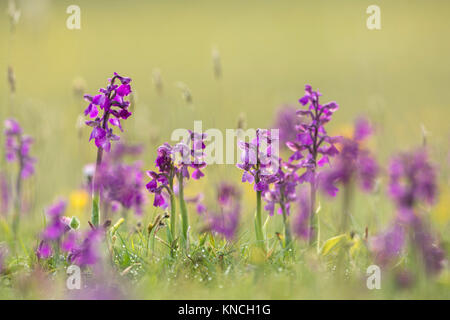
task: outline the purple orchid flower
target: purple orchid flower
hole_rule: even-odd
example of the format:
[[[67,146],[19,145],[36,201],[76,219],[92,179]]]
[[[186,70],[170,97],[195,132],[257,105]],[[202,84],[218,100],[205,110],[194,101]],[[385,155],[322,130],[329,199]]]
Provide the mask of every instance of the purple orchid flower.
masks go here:
[[[139,161],[129,164],[126,163],[121,159],[127,155],[134,155],[139,154],[142,150],[142,146],[131,146],[121,143],[116,145],[104,159],[98,169],[97,178],[97,186],[104,204],[109,204],[113,212],[120,207],[130,210],[131,209],[138,215],[142,214],[145,201],[142,163]],[[87,186],[90,191],[93,188],[91,179]]]
[[[164,209],[170,206],[167,199],[169,199],[171,212],[170,219],[170,229],[171,241],[176,238],[175,227],[176,224],[175,199],[176,190],[175,177],[178,181],[178,195],[181,215],[182,217],[182,240],[187,244],[188,218],[184,194],[184,181],[191,177],[196,180],[204,176],[202,169],[206,167],[206,163],[204,160],[204,150],[206,147],[204,141],[207,134],[189,131],[187,142],[178,142],[175,146],[165,143],[158,148],[155,163],[157,171],[148,171],[147,174],[152,180],[147,183],[146,187],[148,191],[154,194],[153,206],[160,207]],[[188,170],[193,168],[192,175]]]
[[[33,140],[30,136],[24,135],[20,126],[16,120],[10,118],[10,119],[5,120],[5,131],[6,139],[5,144],[6,154],[6,158],[8,162],[18,162],[20,167],[20,175],[21,179],[26,179],[30,177],[34,174],[34,165],[37,160],[29,155],[30,148],[33,142]]]
[[[308,194],[304,188],[299,191],[297,198],[299,206],[298,205],[299,211],[294,221],[293,230],[296,235],[301,239],[308,241],[314,236],[314,230],[309,223],[311,214],[310,201]]]
[[[342,150],[333,163],[332,168],[322,172],[319,178],[319,183],[322,189],[330,196],[336,196],[338,189],[336,186],[337,182],[347,187],[354,179],[358,181],[362,189],[367,192],[372,191],[377,176],[379,172],[379,166],[368,150],[361,148],[360,142],[369,136],[372,131],[369,122],[361,118],[355,123],[354,139],[341,139]]]
[[[375,259],[379,265],[384,266],[390,264],[393,260],[399,256],[404,248],[405,240],[406,235],[403,227],[398,224],[394,224],[393,226],[383,233],[371,238],[370,241],[370,248],[372,252],[375,256]]]
[[[428,162],[426,150],[418,150],[411,153],[403,153],[393,158],[390,164],[389,171],[390,180],[389,189],[389,193],[399,208],[413,208],[416,203],[422,201],[428,204],[434,204],[436,197],[437,189],[435,181],[436,179],[435,168]]]
[[[102,88],[98,91],[101,93],[94,96],[85,94],[84,98],[90,103],[84,112],[86,116],[90,116],[93,120],[86,121],[87,125],[93,128],[90,136],[89,141],[94,140],[98,149],[97,153],[96,170],[95,170],[92,206],[92,213],[91,217],[92,223],[96,228],[100,223],[100,188],[98,188],[98,173],[102,162],[103,154],[103,150],[109,152],[111,148],[111,141],[117,141],[121,138],[113,133],[113,129],[110,125],[117,127],[123,132],[121,121],[129,118],[132,114],[128,109],[130,102],[124,99],[131,93],[130,78],[123,77],[115,73],[113,77],[109,79],[109,83],[106,88]],[[103,111],[102,115],[98,117],[99,113],[99,108]],[[121,83],[116,85],[116,80]]]
[[[73,243],[73,246],[71,252],[68,257],[69,261],[81,267],[90,266],[97,264],[100,260],[101,257],[99,248],[104,238],[104,231],[102,227],[90,230],[85,234],[83,241],[79,244]]]
[[[66,209],[67,203],[65,200],[61,199],[46,209],[46,213],[50,220],[42,234],[42,238],[47,241],[56,241],[60,239],[64,233],[71,228],[65,223],[64,224],[63,215]]]
[[[93,127],[89,140],[90,141],[94,139],[97,148],[110,152],[111,142],[119,140],[119,137],[113,133],[113,129],[108,125],[117,126],[122,132],[123,130],[120,120],[125,120],[132,115],[128,109],[130,102],[124,99],[131,93],[130,78],[123,77],[114,72],[114,76],[110,79],[107,87],[99,90],[100,94],[94,95],[94,96],[86,94],[84,97],[89,103],[88,107],[85,109],[84,114],[95,120],[86,121],[87,126]],[[103,112],[102,117],[99,117],[99,107]],[[122,84],[114,84],[117,79]]]
[[[377,236],[372,239],[372,246],[371,251],[375,254],[375,258],[385,264],[392,263],[397,256],[399,251],[406,248],[408,237],[410,245],[420,254],[421,259],[419,263],[423,263],[426,272],[430,275],[434,275],[440,272],[444,267],[446,259],[445,254],[438,242],[432,235],[426,221],[426,216],[420,213],[420,204],[426,204],[430,205],[435,202],[437,193],[436,174],[434,166],[430,163],[425,149],[419,149],[415,151],[401,154],[394,157],[391,162],[389,170],[390,178],[389,189],[389,193],[397,207],[397,215],[394,222],[395,234],[389,230],[385,236]],[[387,238],[392,240],[382,240]],[[384,241],[384,245],[380,244]]]
[[[300,118],[297,117],[296,110],[295,106],[291,105],[283,105],[277,109],[274,126],[272,127],[279,130],[279,140],[280,148],[286,147],[286,143],[290,141],[295,141],[297,137],[297,126],[301,124]]]
[[[53,256],[53,253],[65,252],[68,253],[75,247],[75,241],[78,236],[77,230],[76,232],[71,225],[72,218],[64,216],[67,205],[67,201],[63,199],[59,199],[53,204],[46,208],[46,214],[49,220],[41,234],[41,241],[36,251],[36,254],[39,260],[43,259],[47,259]],[[55,253],[55,259],[59,259],[60,255]]]
[[[301,117],[301,124],[297,126],[297,137],[295,141],[287,142],[287,146],[294,152],[288,160],[299,169],[303,168],[305,171],[299,178],[299,183],[308,182],[310,185],[311,201],[310,208],[311,208],[310,221],[311,226],[315,229],[316,192],[317,186],[316,176],[318,167],[321,167],[330,162],[330,158],[336,156],[339,152],[334,144],[340,141],[341,137],[330,137],[325,130],[325,126],[331,119],[333,114],[337,111],[339,107],[337,103],[333,101],[323,105],[319,103],[320,91],[313,91],[311,85],[305,85],[305,94],[299,101],[302,106],[308,107],[297,111],[297,115]]]
[[[299,182],[299,178],[297,174],[288,163],[284,163],[280,157],[279,162],[278,171],[275,175],[271,176],[271,182],[272,188],[268,188],[263,192],[263,196],[267,204],[266,204],[265,208],[271,216],[274,214],[275,206],[279,206],[278,213],[282,215],[284,224],[285,234],[285,247],[289,246],[291,242],[291,233],[288,218],[290,214],[290,204],[297,199],[296,192],[296,187]]]
[[[261,204],[262,194],[268,190],[270,184],[274,183],[277,179],[276,174],[278,170],[279,161],[278,152],[278,136],[273,134],[272,130],[257,129],[255,138],[250,142],[244,142],[242,141],[238,144],[242,151],[241,156],[241,162],[237,164],[237,167],[243,170],[242,182],[248,182],[254,185],[254,189],[256,192],[255,234],[258,245],[263,249],[265,248],[264,239],[264,235],[262,229],[262,223]]]
[[[216,232],[229,240],[235,239],[239,224],[241,212],[241,195],[237,187],[230,183],[226,182],[222,182],[217,189],[217,197],[219,208],[219,212],[211,212],[205,207],[202,213],[205,217],[207,222],[206,230]]]
[[[34,174],[34,167],[36,159],[29,155],[30,150],[33,140],[30,136],[24,135],[22,129],[17,121],[11,118],[5,120],[5,135],[6,137],[5,142],[6,160],[9,162],[17,162],[19,167],[16,185],[15,188],[16,193],[15,197],[16,201],[15,202],[16,212],[13,221],[13,228],[14,234],[18,232],[20,218],[20,214],[22,210],[22,180],[29,178]]]
[[[269,184],[273,183],[275,181],[274,176],[277,171],[273,168],[278,168],[279,161],[277,155],[278,137],[273,136],[271,131],[264,129],[256,129],[256,137],[250,142],[239,142],[239,146],[242,150],[241,155],[241,161],[236,166],[242,170],[243,170],[242,182],[254,183],[254,190],[262,192],[267,190]]]
[[[53,252],[50,244],[47,242],[43,240],[42,240],[36,250],[36,255],[39,260],[44,259],[44,260],[50,258]]]
[[[235,200],[240,198],[240,192],[235,185],[227,182],[221,182],[218,187],[217,198],[218,202],[221,206],[225,206],[229,205],[235,201]]]

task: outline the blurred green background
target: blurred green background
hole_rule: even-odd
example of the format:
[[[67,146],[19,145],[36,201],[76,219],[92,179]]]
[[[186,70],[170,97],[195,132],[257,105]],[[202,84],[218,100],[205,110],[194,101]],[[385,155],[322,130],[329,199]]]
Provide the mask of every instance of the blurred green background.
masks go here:
[[[77,118],[86,105],[82,98],[73,94],[74,82],[84,79],[86,93],[93,93],[106,84],[106,79],[115,71],[133,78],[133,85],[136,95],[136,115],[125,123],[127,141],[142,142],[147,146],[146,166],[150,165],[154,157],[153,147],[169,139],[173,129],[183,127],[192,128],[194,119],[201,119],[205,127],[234,128],[241,113],[246,113],[248,127],[266,127],[271,125],[276,107],[282,103],[297,103],[305,83],[310,83],[324,94],[324,100],[336,100],[341,107],[330,127],[336,129],[351,123],[358,114],[367,113],[383,128],[379,140],[381,147],[377,151],[382,160],[399,148],[407,148],[421,142],[421,123],[431,132],[430,143],[438,145],[443,160],[449,147],[449,121],[450,45],[447,39],[450,32],[450,23],[447,18],[450,7],[449,1],[376,1],[381,9],[381,30],[368,30],[366,26],[366,8],[374,1],[172,1],[75,1],[81,9],[81,30],[66,29],[67,9],[74,1],[26,0],[17,2],[22,13],[14,34],[10,32],[6,0],[1,0],[0,38],[3,48],[0,52],[0,89],[1,117],[14,114],[37,141],[33,152],[39,157],[37,180],[51,182],[52,188],[38,188],[38,198],[50,199],[56,190],[69,188],[80,179],[81,166],[94,158],[95,148],[84,141],[80,142],[76,128]],[[218,80],[214,78],[212,52],[214,47],[219,51],[223,77]],[[16,92],[12,97],[9,91],[6,74],[7,66],[12,66],[16,79]],[[186,105],[178,82],[186,83],[194,99],[192,105]],[[152,73],[160,69],[163,93],[159,95],[152,82]],[[87,140],[88,128],[83,128],[83,140]]]
[[[449,121],[450,82],[449,1],[328,0],[306,1],[295,0],[199,1],[174,0],[154,1],[18,0],[21,16],[15,31],[11,33],[6,0],[0,0],[0,72],[0,117],[15,116],[36,141],[31,151],[38,159],[37,174],[27,186],[38,212],[58,195],[65,195],[82,184],[82,167],[95,159],[96,147],[88,142],[89,128],[77,129],[78,118],[86,105],[81,96],[74,93],[74,86],[87,93],[95,93],[115,71],[132,78],[135,103],[133,116],[125,122],[123,138],[130,142],[145,144],[144,168],[152,167],[157,145],[170,140],[170,133],[177,128],[192,128],[194,120],[203,120],[203,128],[235,128],[240,115],[245,115],[249,128],[271,127],[277,106],[284,103],[296,104],[307,82],[324,94],[323,101],[335,100],[341,105],[330,126],[331,134],[345,131],[357,115],[368,114],[377,125],[378,133],[372,144],[378,158],[384,166],[389,155],[422,144],[422,124],[430,133],[428,140],[434,161],[439,162],[441,185],[447,185],[450,138]],[[197,190],[213,193],[207,186],[224,178],[239,181],[241,172],[232,166],[210,166],[206,180],[199,181]],[[81,7],[81,30],[66,29],[67,8],[71,3]],[[366,8],[373,3],[381,7],[381,30],[368,30]],[[390,205],[382,201],[375,204],[363,198],[366,209],[388,221],[393,213],[389,210],[379,210]],[[11,95],[6,74],[9,65],[13,68],[16,79],[16,92]],[[213,52],[219,52],[222,75],[219,79],[214,76]],[[192,96],[192,104],[183,100],[180,82],[188,87]],[[156,70],[160,70],[162,90],[158,92],[153,80]],[[370,215],[361,215],[361,227],[371,221]],[[254,210],[251,202],[247,209]]]

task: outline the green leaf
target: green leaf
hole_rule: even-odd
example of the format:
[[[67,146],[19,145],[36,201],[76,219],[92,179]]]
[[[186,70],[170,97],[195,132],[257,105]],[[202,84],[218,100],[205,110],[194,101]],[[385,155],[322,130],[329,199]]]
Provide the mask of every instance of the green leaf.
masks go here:
[[[211,248],[215,248],[216,247],[215,242],[214,235],[213,237],[212,233],[209,233],[209,239],[210,245],[213,247]]]
[[[268,215],[263,225],[263,230],[262,228],[263,233],[263,237],[264,235],[263,240],[267,235],[267,231],[268,223],[270,219],[270,215]]]
[[[335,249],[338,248],[342,241],[346,240],[347,238],[347,234],[342,234],[337,236],[336,236],[329,239],[325,241],[323,245],[320,253],[322,254],[320,255],[327,255]]]
[[[123,224],[124,220],[124,218],[120,218],[110,229],[110,233],[112,237],[117,231],[119,227]]]
[[[203,247],[205,243],[207,236],[207,235],[208,234],[204,233],[200,235],[199,238],[199,247]]]

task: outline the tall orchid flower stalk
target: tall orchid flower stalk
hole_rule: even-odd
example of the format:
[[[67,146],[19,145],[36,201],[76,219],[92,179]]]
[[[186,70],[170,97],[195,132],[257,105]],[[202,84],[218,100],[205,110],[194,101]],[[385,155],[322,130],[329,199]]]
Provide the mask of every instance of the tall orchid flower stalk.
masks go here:
[[[204,159],[205,156],[203,151],[206,147],[204,143],[204,140],[207,134],[189,131],[189,137],[187,143],[179,143],[176,147],[177,152],[181,156],[178,162],[178,186],[180,209],[182,220],[182,239],[187,242],[188,238],[188,231],[189,227],[188,218],[188,214],[184,197],[184,187],[183,180],[191,178],[188,169],[190,167],[194,169],[192,173],[192,178],[197,180],[204,176],[203,172],[200,170],[206,166]]]
[[[337,195],[338,189],[335,184],[340,184],[343,188],[343,204],[342,217],[340,229],[341,232],[347,232],[350,213],[350,201],[355,182],[359,184],[361,191],[369,192],[374,189],[376,178],[379,172],[379,167],[376,161],[368,150],[362,147],[362,143],[372,134],[373,130],[369,121],[365,118],[360,117],[355,123],[354,130],[352,139],[345,138],[341,140],[341,151],[333,163],[332,168],[324,171],[320,178],[320,186],[327,194],[333,197]]]
[[[110,125],[118,127],[122,132],[121,120],[125,120],[132,114],[128,109],[130,102],[124,100],[131,92],[130,79],[114,73],[113,77],[109,79],[109,83],[106,88],[99,89],[100,94],[94,96],[90,95],[83,96],[89,103],[88,107],[84,110],[85,115],[93,119],[85,122],[87,125],[93,128],[90,136],[89,141],[94,140],[97,147],[96,170],[94,177],[93,186],[92,214],[91,221],[94,226],[98,228],[100,221],[100,189],[98,183],[98,172],[102,163],[103,152],[109,152],[111,148],[111,141],[116,141],[120,139],[119,136],[115,135]],[[102,111],[102,115],[98,116],[100,112],[98,108]],[[116,84],[117,80],[121,84]]]
[[[372,128],[368,120],[364,118],[360,118],[356,121],[353,138],[343,138],[341,142],[341,151],[332,164],[331,168],[321,173],[319,184],[329,196],[336,196],[338,189],[335,184],[342,186],[343,192],[342,198],[343,200],[341,216],[341,222],[339,228],[340,233],[347,233],[351,214],[351,201],[356,182],[360,186],[361,190],[368,192],[373,190],[379,169],[377,163],[368,150],[363,148],[362,143],[372,132]],[[344,265],[345,252],[342,247],[338,255],[337,269],[343,278],[345,270]]]
[[[301,109],[297,111],[297,115],[301,117],[301,124],[297,126],[297,139],[294,141],[287,142],[287,146],[294,152],[289,160],[297,166],[297,169],[303,168],[307,170],[299,177],[299,183],[306,182],[310,184],[310,224],[313,231],[316,229],[316,204],[317,182],[317,169],[329,162],[329,158],[340,153],[334,144],[341,139],[338,137],[332,137],[328,136],[324,126],[330,121],[334,113],[339,107],[337,103],[333,101],[323,105],[319,103],[320,91],[313,91],[311,85],[305,85],[305,94],[299,101],[303,106],[307,106],[306,110]],[[312,238],[309,241],[311,244]]]
[[[153,206],[158,207],[167,208],[168,204],[163,193],[165,191],[167,192],[170,199],[170,208],[171,212],[170,217],[170,231],[168,235],[171,243],[176,237],[176,215],[174,185],[174,181],[176,170],[173,159],[173,148],[169,143],[165,143],[157,149],[157,157],[155,161],[156,166],[160,172],[152,171],[148,171],[147,173],[152,180],[146,184],[146,188],[152,193],[154,193],[154,199]]]
[[[279,206],[278,213],[282,215],[283,217],[285,240],[284,242],[285,248],[289,248],[292,240],[291,231],[289,219],[291,203],[297,199],[296,191],[296,187],[298,183],[298,175],[288,163],[284,163],[280,157],[279,161],[278,172],[270,179],[274,180],[273,185],[264,192],[264,198],[267,204],[266,204],[265,208],[269,213],[269,215],[273,216],[276,205]]]
[[[203,141],[206,137],[206,134],[189,131],[189,136],[186,142],[181,142],[172,147],[169,143],[165,143],[158,148],[158,154],[155,162],[158,172],[154,171],[148,171],[147,174],[152,179],[146,186],[149,191],[154,194],[154,199],[153,206],[165,209],[169,206],[167,199],[169,197],[170,207],[170,225],[169,240],[174,241],[176,238],[176,190],[178,194],[181,219],[181,239],[187,245],[188,237],[189,223],[186,202],[184,196],[184,182],[191,177],[196,180],[204,176],[204,173],[200,170],[206,167],[203,151],[206,147]],[[191,175],[189,168],[194,169]],[[178,183],[177,190],[175,183]]]
[[[422,264],[428,275],[436,275],[445,268],[446,255],[438,240],[433,236],[428,225],[426,212],[421,209],[425,205],[432,205],[436,202],[437,192],[437,175],[435,167],[429,160],[425,149],[419,149],[414,151],[402,153],[392,158],[389,169],[389,193],[397,208],[397,214],[393,224],[388,230],[370,239],[369,245],[377,263],[383,266],[394,265],[409,242],[415,262]]]
[[[264,238],[262,218],[262,195],[269,189],[269,185],[277,181],[277,177],[275,175],[274,164],[278,164],[278,158],[274,158],[276,152],[273,153],[274,146],[278,146],[278,141],[277,137],[272,137],[271,132],[265,129],[256,129],[256,137],[250,142],[244,142],[242,141],[238,144],[242,151],[241,156],[241,163],[237,163],[237,167],[243,170],[242,182],[247,182],[254,184],[254,188],[256,195],[255,231],[256,235],[256,239],[259,245],[264,248]]]
[[[436,274],[443,269],[445,258],[445,254],[438,242],[432,235],[427,224],[427,218],[426,213],[421,210],[420,205],[425,204],[431,206],[436,202],[438,189],[437,184],[437,173],[434,165],[429,161],[426,149],[419,149],[412,152],[399,154],[392,159],[390,164],[389,171],[390,181],[389,188],[389,192],[395,203],[398,211],[396,219],[397,223],[402,226],[403,231],[408,233],[410,242],[418,263],[423,263],[426,272],[431,275]]]
[[[30,136],[24,135],[22,129],[17,121],[12,118],[5,120],[5,133],[6,139],[5,141],[6,157],[7,162],[18,162],[18,170],[15,187],[15,213],[13,219],[13,232],[17,235],[19,226],[22,201],[22,181],[30,177],[34,174],[34,167],[36,159],[29,155],[30,148],[33,140]]]

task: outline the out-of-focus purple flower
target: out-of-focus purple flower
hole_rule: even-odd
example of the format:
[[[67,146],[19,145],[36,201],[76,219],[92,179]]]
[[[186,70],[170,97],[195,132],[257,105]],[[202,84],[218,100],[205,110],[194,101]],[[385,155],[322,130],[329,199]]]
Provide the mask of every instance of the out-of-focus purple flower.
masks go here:
[[[75,230],[70,230],[65,238],[61,243],[61,248],[63,252],[69,253],[73,252],[77,247],[78,240],[79,236],[78,232],[74,231]]]
[[[86,121],[87,125],[93,128],[90,136],[89,141],[94,140],[97,148],[110,152],[111,142],[121,139],[113,133],[113,130],[110,125],[118,127],[122,132],[123,130],[120,120],[125,120],[133,114],[128,109],[130,102],[124,100],[131,92],[130,79],[114,73],[113,77],[109,79],[109,83],[106,88],[102,88],[99,90],[100,94],[94,96],[86,94],[84,97],[89,103],[88,107],[85,109],[84,114],[95,120]],[[99,107],[104,112],[100,118],[99,115]],[[117,79],[122,84],[114,84]]]
[[[65,211],[67,206],[67,202],[65,200],[61,199],[59,200],[50,206],[46,209],[46,214],[50,217],[58,217],[62,216]]]
[[[53,252],[52,249],[52,244],[57,248],[61,247],[65,251],[66,244],[65,244],[68,239],[68,236],[65,237],[66,234],[70,234],[71,228],[70,223],[71,219],[63,215],[65,212],[67,206],[67,202],[63,199],[60,199],[54,203],[46,208],[46,215],[48,216],[49,220],[47,224],[41,234],[42,239],[38,248],[36,252],[38,259],[45,259],[50,258]]]
[[[34,171],[34,165],[37,160],[29,155],[30,148],[33,140],[30,136],[24,135],[22,130],[19,124],[15,119],[10,118],[5,120],[5,137],[6,135],[5,144],[6,158],[8,162],[13,162],[17,161],[19,163],[21,179],[25,179],[33,175]]]
[[[397,234],[389,233],[392,239],[390,244],[386,241],[383,247],[380,236],[374,238],[372,242],[372,251],[379,255],[381,252],[382,261],[387,260],[393,256],[392,251],[400,247],[400,243],[404,242],[404,234],[409,236],[409,243],[421,256],[426,271],[430,276],[438,273],[442,270],[445,263],[445,254],[426,226],[425,216],[418,213],[417,206],[421,201],[430,204],[434,203],[437,191],[435,170],[432,164],[428,160],[426,151],[422,148],[413,152],[400,154],[391,161],[390,170],[390,180],[389,191],[397,206],[396,227]],[[403,234],[400,238],[400,230]]]
[[[197,213],[200,215],[201,215],[206,212],[206,208],[204,204],[203,205],[204,195],[203,193],[200,193],[193,197],[186,197],[185,200],[186,203],[190,203],[195,204]]]
[[[217,194],[218,202],[219,204],[225,206],[230,204],[241,195],[235,185],[227,182],[223,182],[219,185]]]
[[[385,266],[394,262],[400,255],[405,245],[405,232],[404,227],[397,223],[396,223],[385,232],[376,236],[371,238],[370,241],[369,246],[375,257],[375,259],[380,265]]]
[[[83,241],[80,245],[75,245],[68,257],[70,262],[82,267],[90,265],[94,265],[99,262],[101,257],[99,248],[102,241],[104,237],[104,231],[101,227],[96,229],[93,229],[87,232]]]
[[[143,147],[135,145],[128,145],[124,143],[117,143],[103,160],[97,169],[96,185],[101,195],[103,201],[109,203],[113,212],[115,212],[121,207],[128,209],[132,209],[137,214],[141,214],[145,203],[145,199],[142,163],[139,161],[129,164],[124,162],[123,157],[127,155],[133,156],[141,153]],[[87,186],[88,191],[92,191],[93,185],[94,164],[84,167],[88,177]]]
[[[97,179],[97,185],[100,189],[100,193],[102,197],[103,201],[107,201],[111,203],[117,202],[127,209],[133,209],[136,214],[141,214],[143,211],[143,205],[145,201],[143,175],[141,162],[136,162],[130,165],[119,162],[120,163],[112,163],[108,161],[104,161],[99,167]]]
[[[359,117],[356,121],[355,123],[353,137],[354,140],[359,141],[365,140],[368,137],[373,134],[373,128],[371,124],[367,118],[365,117]]]
[[[214,214],[210,216],[210,226],[211,230],[218,233],[223,235],[226,239],[232,239],[235,237],[237,229],[239,224],[240,214],[240,206],[236,205],[235,207],[225,210],[223,210],[221,214]]]
[[[42,234],[43,239],[48,241],[53,240],[57,240],[61,238],[64,233],[71,228],[63,221],[63,215],[65,211],[67,205],[66,201],[61,199],[46,209],[46,213],[50,220],[44,230]]]
[[[120,202],[113,200],[115,201],[111,201],[110,206],[111,206],[111,210],[113,213],[120,212],[118,211],[122,208],[122,204],[121,206]]]
[[[340,183],[347,186],[353,179],[357,181],[362,189],[364,191],[368,192],[372,190],[375,184],[375,180],[379,171],[379,166],[368,150],[361,149],[357,141],[348,139],[343,139],[342,144],[342,149],[339,155],[333,163],[333,167],[323,172],[322,172],[319,179],[321,188],[330,196],[336,196],[338,189],[335,184]]]
[[[36,255],[39,260],[42,259],[48,259],[52,254],[52,249],[50,244],[46,241],[42,240],[39,245],[36,251]]]
[[[296,113],[296,108],[292,105],[284,105],[278,108],[273,128],[279,130],[279,142],[281,148],[286,147],[286,143],[289,141],[295,141],[297,136],[297,132],[296,127],[301,124],[300,120]]]
[[[413,239],[414,243],[419,250],[422,256],[424,265],[427,273],[432,275],[440,272],[444,268],[445,262],[445,253],[439,245],[435,240],[420,218],[416,217],[417,218],[413,220],[413,224],[412,228],[414,232],[413,235]]]
[[[108,155],[107,160],[113,162],[117,162],[122,161],[125,156],[133,156],[133,157],[141,155],[143,151],[143,146],[141,145],[132,145],[122,142],[118,142]]]
[[[428,160],[427,154],[424,149],[420,149],[413,152],[400,154],[392,159],[390,164],[389,171],[390,177],[389,192],[399,208],[413,208],[417,202],[422,201],[429,204],[433,204],[436,198],[437,189],[436,184],[436,176],[435,169]]]
[[[328,136],[324,126],[330,121],[334,112],[338,110],[339,106],[334,101],[321,105],[318,99],[321,95],[319,91],[313,91],[311,85],[305,85],[305,95],[298,101],[304,106],[309,105],[306,110],[301,109],[297,111],[297,115],[301,117],[301,123],[296,127],[297,131],[297,135],[296,140],[287,142],[287,146],[294,152],[290,158],[290,162],[299,161],[296,168],[305,168],[306,172],[300,177],[300,181],[313,183],[317,166],[323,166],[329,162],[329,158],[333,157],[339,153],[338,149],[335,147],[335,143],[340,141],[340,137],[332,137]]]
[[[207,224],[207,229],[219,233],[229,240],[234,239],[239,225],[241,209],[240,200],[240,194],[234,185],[227,183],[221,183],[218,188],[218,200],[220,209],[220,213],[211,213],[206,210]],[[222,200],[226,199],[226,201]]]
[[[409,233],[411,243],[420,255],[424,265],[426,272],[430,275],[438,274],[444,267],[446,258],[444,252],[425,225],[422,217],[411,212],[411,216],[405,224],[404,219],[397,218],[394,226],[384,233],[373,237],[370,242],[370,248],[375,257],[376,261],[383,266],[391,264],[398,258],[401,252],[406,246],[406,237]]]
[[[410,288],[414,282],[414,278],[412,274],[406,270],[400,270],[402,271],[396,273],[395,278],[395,282],[397,286],[403,289]]]
[[[322,189],[330,196],[336,196],[338,189],[335,184],[348,185],[352,180],[356,180],[359,184],[363,191],[369,192],[373,189],[376,178],[379,172],[379,167],[376,161],[368,150],[361,148],[360,142],[366,138],[371,134],[372,130],[368,121],[364,118],[358,118],[355,124],[354,135],[354,139],[341,139],[342,150],[336,158],[331,168],[321,173],[319,181]]]
[[[293,228],[294,233],[300,238],[304,240],[310,240],[314,235],[314,230],[310,224],[310,219],[311,211],[310,200],[306,191],[303,189],[299,191],[298,199],[299,211],[294,221]]]
[[[19,124],[15,119],[11,118],[5,120],[5,135],[20,135],[23,133],[22,129]]]

